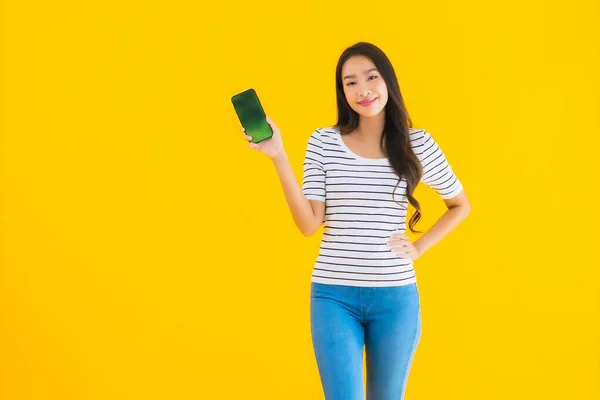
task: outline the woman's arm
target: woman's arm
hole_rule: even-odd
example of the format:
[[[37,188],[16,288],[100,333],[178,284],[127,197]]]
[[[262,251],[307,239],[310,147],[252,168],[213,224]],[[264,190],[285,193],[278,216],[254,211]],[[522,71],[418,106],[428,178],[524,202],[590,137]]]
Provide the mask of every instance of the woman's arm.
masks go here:
[[[316,232],[321,225],[324,217],[325,207],[325,203],[318,200],[308,200],[302,191],[296,179],[285,151],[284,151],[271,158],[277,171],[287,202],[296,225],[303,235],[310,236]]]
[[[259,143],[248,143],[248,147],[265,154],[269,156],[276,168],[287,202],[296,225],[303,235],[309,236],[315,233],[321,225],[324,218],[325,209],[325,205],[323,201],[308,199],[302,190],[296,179],[284,148],[280,130],[272,119],[266,115],[266,120],[269,124],[273,133],[272,137]],[[248,135],[244,135],[244,139],[251,141],[252,137]],[[245,132],[245,128],[241,127],[242,132]]]
[[[436,222],[433,226],[418,239],[413,244],[418,251],[420,256],[437,243],[454,229],[469,215],[471,207],[467,196],[463,190],[461,193],[454,197],[449,199],[443,199],[448,209]]]

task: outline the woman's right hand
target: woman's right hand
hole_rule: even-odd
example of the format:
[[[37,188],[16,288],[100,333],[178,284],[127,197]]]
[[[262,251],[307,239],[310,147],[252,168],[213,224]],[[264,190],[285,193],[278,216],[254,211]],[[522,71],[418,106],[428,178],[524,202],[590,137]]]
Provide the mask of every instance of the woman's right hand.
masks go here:
[[[259,143],[248,143],[248,147],[267,155],[272,159],[285,153],[279,128],[277,127],[275,123],[270,117],[266,116],[266,119],[270,126],[273,133],[272,137],[263,141]],[[244,138],[247,141],[253,140],[251,136],[245,135]],[[245,130],[242,126],[241,131],[245,133]]]

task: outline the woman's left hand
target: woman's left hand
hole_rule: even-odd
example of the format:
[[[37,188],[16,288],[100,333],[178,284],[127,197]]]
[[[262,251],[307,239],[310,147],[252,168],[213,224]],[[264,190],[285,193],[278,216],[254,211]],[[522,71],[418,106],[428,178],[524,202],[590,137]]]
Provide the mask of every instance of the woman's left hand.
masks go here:
[[[390,238],[386,244],[390,247],[392,252],[396,253],[399,258],[408,258],[414,261],[419,258],[421,254],[419,251],[406,235],[399,233],[394,233]]]

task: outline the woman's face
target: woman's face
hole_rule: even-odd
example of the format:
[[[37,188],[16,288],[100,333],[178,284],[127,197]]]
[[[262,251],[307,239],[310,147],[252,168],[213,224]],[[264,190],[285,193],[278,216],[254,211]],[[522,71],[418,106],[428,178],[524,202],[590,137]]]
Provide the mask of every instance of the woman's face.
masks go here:
[[[360,116],[367,117],[377,116],[384,109],[388,99],[388,93],[386,84],[372,62],[367,57],[361,56],[353,56],[346,61],[342,67],[342,82],[346,99],[352,109],[357,112]]]

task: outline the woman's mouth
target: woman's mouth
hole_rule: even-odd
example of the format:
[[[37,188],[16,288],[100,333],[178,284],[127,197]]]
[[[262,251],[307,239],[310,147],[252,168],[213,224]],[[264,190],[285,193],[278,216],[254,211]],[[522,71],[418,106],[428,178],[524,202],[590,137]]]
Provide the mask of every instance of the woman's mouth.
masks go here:
[[[376,96],[375,98],[371,99],[365,100],[358,102],[358,104],[364,107],[367,107],[373,104],[377,98]]]

